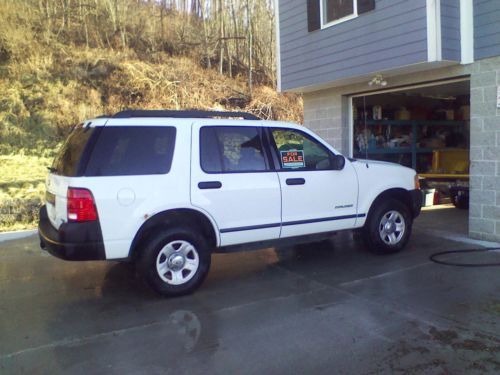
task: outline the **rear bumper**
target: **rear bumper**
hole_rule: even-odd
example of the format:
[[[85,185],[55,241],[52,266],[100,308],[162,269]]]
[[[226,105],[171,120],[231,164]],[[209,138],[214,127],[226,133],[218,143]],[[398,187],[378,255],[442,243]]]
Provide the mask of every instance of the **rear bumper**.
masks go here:
[[[422,193],[420,189],[415,189],[408,192],[410,192],[413,217],[414,218],[415,218],[420,214],[423,200]]]
[[[76,260],[80,261],[87,260],[104,260],[106,259],[104,246],[101,229],[98,221],[93,222],[73,223],[63,223],[58,231],[53,227],[48,218],[46,207],[42,206],[40,210],[40,218],[38,230],[39,234],[41,248],[47,251],[54,256],[66,260]]]

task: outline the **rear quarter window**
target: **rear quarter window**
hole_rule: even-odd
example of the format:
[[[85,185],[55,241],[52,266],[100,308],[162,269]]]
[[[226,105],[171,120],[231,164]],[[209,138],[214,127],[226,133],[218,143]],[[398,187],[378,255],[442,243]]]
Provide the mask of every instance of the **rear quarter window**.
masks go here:
[[[70,134],[66,140],[58,154],[54,160],[51,170],[54,173],[59,175],[71,177],[81,175],[81,171],[83,167],[83,158],[84,152],[88,146],[90,139],[96,136],[95,132],[95,128],[85,127],[84,129],[80,123]]]
[[[165,174],[169,172],[171,167],[175,143],[176,129],[171,127],[130,126],[132,127],[104,127],[101,132],[90,155],[85,174],[87,176],[113,176],[136,175]]]

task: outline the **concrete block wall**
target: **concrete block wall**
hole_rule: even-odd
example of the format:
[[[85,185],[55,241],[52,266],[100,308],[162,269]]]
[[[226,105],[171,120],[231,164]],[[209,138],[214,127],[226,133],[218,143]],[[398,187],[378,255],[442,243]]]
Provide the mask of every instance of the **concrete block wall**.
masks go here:
[[[500,242],[500,110],[496,108],[496,90],[500,83],[500,57],[481,60],[469,65],[455,65],[413,74],[388,77],[388,88],[457,77],[470,76],[471,82],[471,113],[470,186],[471,194],[469,216],[469,233],[472,238]],[[304,93],[304,125],[312,129],[345,155],[349,155],[351,137],[350,133],[348,100],[349,94],[376,90],[365,81],[351,85]]]
[[[500,109],[496,109],[497,89],[500,84],[500,57],[496,57],[479,61],[475,63],[477,67],[471,75],[471,142],[470,157],[471,161],[470,176],[470,190],[469,233],[471,237],[479,239],[500,242]]]
[[[321,91],[304,95],[304,125],[313,130],[336,149],[347,156],[349,150],[348,139],[349,141],[348,129],[342,125],[342,96],[332,90]]]

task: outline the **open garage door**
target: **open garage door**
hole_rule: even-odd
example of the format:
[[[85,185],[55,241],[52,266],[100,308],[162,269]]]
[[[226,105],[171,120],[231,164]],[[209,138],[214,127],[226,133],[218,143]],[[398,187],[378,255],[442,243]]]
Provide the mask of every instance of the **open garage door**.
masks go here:
[[[352,153],[355,158],[371,159],[395,162],[415,169],[422,179],[423,187],[427,189],[426,204],[453,203],[461,208],[466,208],[468,204],[470,129],[470,83],[468,79],[461,78],[449,81],[383,91],[352,97]]]

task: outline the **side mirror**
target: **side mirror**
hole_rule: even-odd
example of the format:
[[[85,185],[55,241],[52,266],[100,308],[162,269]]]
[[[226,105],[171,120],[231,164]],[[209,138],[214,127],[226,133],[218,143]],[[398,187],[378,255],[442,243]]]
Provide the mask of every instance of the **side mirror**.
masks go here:
[[[331,158],[331,165],[333,170],[341,170],[344,168],[345,164],[345,160],[344,156],[340,155],[333,155]]]

